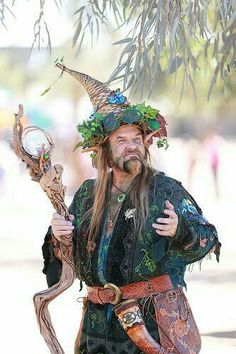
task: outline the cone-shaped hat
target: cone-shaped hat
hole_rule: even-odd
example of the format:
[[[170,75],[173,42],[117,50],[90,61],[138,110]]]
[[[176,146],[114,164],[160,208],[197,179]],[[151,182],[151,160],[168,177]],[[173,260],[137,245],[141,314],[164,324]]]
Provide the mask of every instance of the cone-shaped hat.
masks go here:
[[[160,140],[157,146],[167,146],[167,142],[165,138],[167,134],[165,126],[167,121],[160,115],[158,110],[144,104],[144,103],[132,105],[128,102],[126,97],[121,93],[119,89],[112,91],[103,83],[86,74],[67,68],[64,64],[58,63],[55,65],[63,71],[67,72],[82,84],[86,90],[94,107],[94,111],[91,115],[88,120],[78,125],[77,128],[84,140],[75,146],[77,147],[82,146],[85,151],[96,151],[99,145],[103,143],[114,131],[124,125],[135,125],[142,131],[146,144],[149,140],[152,144],[152,137],[158,137]]]
[[[87,92],[93,105],[96,112],[106,115],[111,112],[118,112],[122,110],[122,105],[124,109],[127,105],[127,101],[123,104],[112,104],[108,102],[108,98],[112,95],[113,91],[112,91],[103,83],[86,74],[67,68],[64,64],[57,63],[56,66],[74,77],[83,85]]]

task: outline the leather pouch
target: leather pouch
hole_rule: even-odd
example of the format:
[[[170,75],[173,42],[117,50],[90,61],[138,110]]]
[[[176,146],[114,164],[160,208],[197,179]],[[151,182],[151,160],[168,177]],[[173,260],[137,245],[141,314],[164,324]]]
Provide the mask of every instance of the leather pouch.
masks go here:
[[[180,354],[196,354],[200,352],[201,346],[201,341],[200,334],[187,299],[182,288],[178,288],[163,293],[159,293],[153,297],[153,302],[155,310],[155,314],[158,326],[161,346],[173,353]]]

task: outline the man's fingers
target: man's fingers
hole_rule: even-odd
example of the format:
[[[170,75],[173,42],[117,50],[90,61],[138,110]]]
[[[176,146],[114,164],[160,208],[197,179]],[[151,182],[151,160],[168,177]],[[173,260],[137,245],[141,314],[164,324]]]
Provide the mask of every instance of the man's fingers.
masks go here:
[[[166,200],[166,207],[171,210],[174,210],[174,206],[168,201],[170,200]]]
[[[58,219],[65,220],[63,216],[57,213],[53,213],[52,218],[53,219]]]
[[[64,220],[66,219],[61,215],[58,213],[54,213],[51,221],[52,231],[55,237],[60,241],[62,240],[63,236],[67,236],[71,235],[74,229],[74,227],[72,224],[73,219],[74,221],[74,216],[70,214],[68,220]]]
[[[158,223],[169,224],[173,224],[177,221],[176,220],[175,218],[158,218],[157,221]]]
[[[174,210],[166,209],[165,208],[164,213],[168,215],[172,218],[176,218],[177,216],[177,215]]]
[[[65,218],[61,215],[57,213],[55,213],[52,215],[52,219],[59,220],[65,220]],[[74,215],[70,214],[69,216],[69,220],[72,221],[74,220]]]
[[[164,224],[166,225],[160,224],[154,224],[156,223],[152,224],[153,227],[158,230],[166,230],[164,231],[171,230],[172,228],[172,224]]]
[[[66,221],[63,219],[53,219],[52,221],[52,225],[57,226],[63,225],[67,226],[71,226],[72,225],[71,221]]]
[[[60,237],[66,235],[70,235],[72,232],[72,230],[68,230],[66,231],[62,231],[54,232],[54,234],[56,237]]]
[[[57,231],[64,230],[62,231],[67,230],[73,230],[74,228],[74,226],[72,225],[55,225],[54,227],[55,231]]]

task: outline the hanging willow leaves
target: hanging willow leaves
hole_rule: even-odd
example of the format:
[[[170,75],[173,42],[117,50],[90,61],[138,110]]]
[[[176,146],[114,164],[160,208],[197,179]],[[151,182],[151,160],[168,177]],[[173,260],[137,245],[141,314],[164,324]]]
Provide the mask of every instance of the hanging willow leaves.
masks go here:
[[[168,70],[167,71],[168,74],[172,74],[173,73],[179,68],[183,61],[184,60],[180,57],[177,56],[173,58],[172,61],[170,61]]]
[[[111,82],[118,79],[122,79],[124,89],[130,88],[134,91],[138,91],[142,94],[146,83],[152,91],[159,77],[165,75],[176,75],[181,72],[181,80],[175,80],[180,86],[178,87],[182,94],[187,82],[195,92],[193,73],[202,68],[203,64],[207,65],[212,77],[209,87],[208,98],[214,89],[214,85],[218,81],[224,82],[225,78],[235,74],[236,58],[236,0],[230,0],[115,0],[90,0],[78,6],[74,13],[75,31],[72,42],[78,49],[78,53],[83,47],[84,42],[88,43],[90,38],[91,45],[98,38],[101,26],[116,23],[118,32],[122,27],[123,39],[121,34],[120,39],[113,44],[120,47],[120,53],[117,58],[116,67],[108,81]],[[44,18],[46,0],[40,0],[40,12],[34,28],[34,40],[32,48],[36,45],[40,47],[42,36],[40,32],[44,31],[50,50],[51,46],[50,33]],[[6,6],[6,1],[0,0],[0,22],[6,27],[6,12],[14,15],[10,6]],[[66,7],[66,1],[60,0],[53,0],[57,8]]]

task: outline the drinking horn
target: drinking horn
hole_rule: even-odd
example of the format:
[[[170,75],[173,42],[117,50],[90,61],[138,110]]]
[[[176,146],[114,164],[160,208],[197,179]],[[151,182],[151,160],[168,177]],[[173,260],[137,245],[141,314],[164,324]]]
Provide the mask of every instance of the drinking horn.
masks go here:
[[[129,337],[136,346],[141,349],[142,352],[146,354],[177,354],[173,352],[173,348],[164,348],[158,343],[157,343],[149,333],[145,325],[140,309],[140,307],[137,301],[132,299],[124,301],[114,307],[114,311],[121,325]]]

